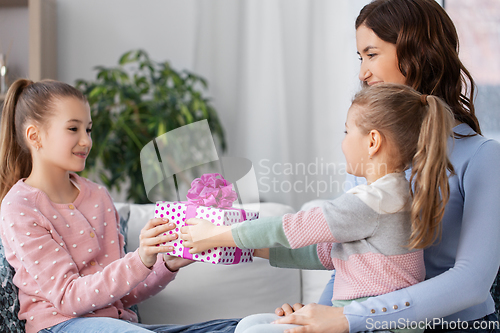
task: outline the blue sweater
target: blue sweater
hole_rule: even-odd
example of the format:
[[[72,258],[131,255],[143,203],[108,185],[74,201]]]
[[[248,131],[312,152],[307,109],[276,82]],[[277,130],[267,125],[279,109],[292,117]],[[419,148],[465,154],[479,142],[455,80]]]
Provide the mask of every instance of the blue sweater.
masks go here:
[[[494,312],[494,303],[489,291],[497,273],[500,263],[500,143],[478,135],[450,141],[450,158],[457,174],[449,178],[450,190],[450,199],[446,207],[442,223],[442,239],[424,251],[426,271],[426,280],[420,283],[397,291],[371,298],[363,302],[354,302],[344,307],[344,313],[348,319],[350,332],[373,329],[373,323],[419,321],[431,321],[435,318],[442,318],[447,321],[467,321],[481,318]],[[467,124],[460,124],[454,128],[455,133],[464,135],[475,133]],[[279,257],[270,259],[279,266]],[[381,308],[387,309],[384,313]]]

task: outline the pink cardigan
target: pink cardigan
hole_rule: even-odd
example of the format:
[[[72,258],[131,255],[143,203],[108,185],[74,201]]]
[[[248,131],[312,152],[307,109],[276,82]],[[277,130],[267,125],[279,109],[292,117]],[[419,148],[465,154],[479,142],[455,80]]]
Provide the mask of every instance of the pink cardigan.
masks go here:
[[[80,188],[80,193],[74,202],[69,204],[58,204],[51,202],[45,193],[26,184],[21,180],[16,183],[2,201],[0,230],[7,260],[14,268],[16,272],[13,281],[18,288],[20,305],[19,318],[26,321],[26,332],[33,333],[75,317],[89,317],[93,316],[117,318],[137,322],[137,316],[127,308],[161,291],[177,275],[166,268],[161,254],[152,269],[148,269],[142,262],[137,251],[125,255],[123,250],[124,238],[119,231],[119,218],[109,194],[105,188],[75,174],[71,174],[72,180]]]

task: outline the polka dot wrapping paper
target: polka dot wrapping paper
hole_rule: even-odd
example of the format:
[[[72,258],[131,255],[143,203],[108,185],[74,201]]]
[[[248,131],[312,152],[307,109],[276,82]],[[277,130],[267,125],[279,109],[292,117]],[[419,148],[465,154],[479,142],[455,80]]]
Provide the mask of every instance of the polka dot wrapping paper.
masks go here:
[[[253,250],[247,249],[240,249],[236,247],[216,247],[200,253],[192,254],[188,254],[188,249],[183,246],[180,238],[180,227],[185,226],[186,216],[189,209],[191,215],[189,218],[194,217],[207,220],[218,226],[224,225],[229,226],[242,221],[242,212],[238,209],[224,209],[215,207],[211,207],[188,205],[183,202],[174,202],[160,201],[156,203],[155,212],[155,218],[167,218],[172,222],[176,224],[176,228],[169,233],[176,233],[179,235],[178,239],[163,244],[173,246],[175,250],[166,253],[170,255],[186,258],[198,261],[211,263],[228,265],[249,262],[253,262]],[[243,215],[248,220],[258,219],[259,212],[245,210]]]

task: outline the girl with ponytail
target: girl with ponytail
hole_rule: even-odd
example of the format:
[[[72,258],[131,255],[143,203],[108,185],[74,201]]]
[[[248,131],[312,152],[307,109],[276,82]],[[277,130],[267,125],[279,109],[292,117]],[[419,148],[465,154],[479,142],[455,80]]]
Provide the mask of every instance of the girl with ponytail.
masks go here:
[[[183,245],[191,248],[190,253],[196,253],[220,246],[237,246],[241,248],[266,249],[256,253],[260,256],[280,258],[281,265],[307,269],[336,269],[336,276],[332,298],[334,307],[342,307],[354,301],[360,302],[372,297],[411,286],[425,280],[423,249],[439,238],[444,208],[449,198],[448,176],[454,171],[447,155],[448,143],[452,140],[453,112],[439,97],[422,94],[403,84],[381,84],[361,90],[354,98],[347,115],[346,135],[341,147],[346,158],[347,172],[367,180],[367,185],[359,185],[335,200],[326,202],[322,206],[281,217],[263,218],[234,225],[217,227],[207,220],[188,219],[189,226],[181,228]],[[275,313],[245,317],[236,328],[236,333],[268,332],[281,332],[295,327],[288,325],[271,325],[278,317]],[[407,181],[404,171],[412,167],[412,181]]]
[[[140,246],[135,252],[124,253],[124,237],[120,234],[119,218],[110,196],[103,187],[75,174],[83,169],[92,144],[91,135],[92,125],[90,109],[85,97],[75,87],[56,81],[43,81],[37,82],[21,79],[13,83],[7,93],[1,121],[0,140],[0,191],[1,207],[0,234],[6,258],[15,271],[13,283],[17,286],[20,306],[19,319],[25,321],[26,333],[49,332],[153,332],[210,332],[225,328],[230,331],[237,321],[215,321],[195,326],[161,325],[153,326],[137,324],[137,316],[129,307],[161,291],[175,276],[177,270],[192,261],[161,254],[174,249],[160,244],[177,238],[166,233],[176,227],[166,219],[151,219],[142,230]]]

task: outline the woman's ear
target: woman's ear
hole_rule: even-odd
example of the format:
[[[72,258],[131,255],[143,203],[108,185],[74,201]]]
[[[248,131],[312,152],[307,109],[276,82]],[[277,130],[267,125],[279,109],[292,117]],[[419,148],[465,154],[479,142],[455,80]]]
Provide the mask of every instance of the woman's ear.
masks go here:
[[[28,145],[34,149],[37,150],[42,147],[41,146],[41,139],[40,132],[37,126],[32,124],[27,126],[25,134]]]
[[[382,144],[383,138],[379,131],[375,130],[371,130],[368,135],[369,137],[369,143],[368,152],[370,160],[373,156],[374,156],[380,151]]]

